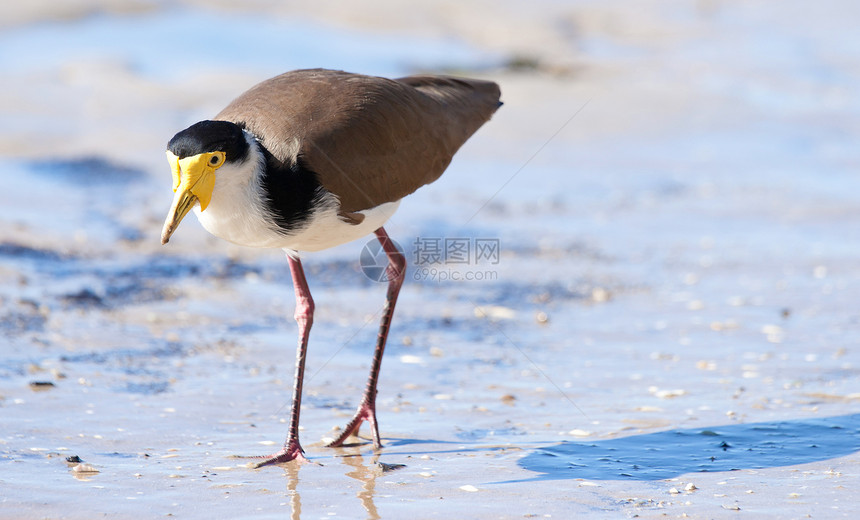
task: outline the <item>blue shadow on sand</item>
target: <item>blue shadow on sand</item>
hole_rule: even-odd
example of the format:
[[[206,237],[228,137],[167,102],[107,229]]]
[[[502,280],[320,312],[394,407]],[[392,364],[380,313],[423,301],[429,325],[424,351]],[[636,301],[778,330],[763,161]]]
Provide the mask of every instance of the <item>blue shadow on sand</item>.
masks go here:
[[[860,414],[788,421],[725,425],[716,427],[672,430],[590,442],[564,442],[550,446],[538,448],[518,461],[520,467],[541,475],[517,482],[570,479],[607,480],[655,480],[666,479],[693,472],[712,472],[779,467],[827,460],[860,451]]]

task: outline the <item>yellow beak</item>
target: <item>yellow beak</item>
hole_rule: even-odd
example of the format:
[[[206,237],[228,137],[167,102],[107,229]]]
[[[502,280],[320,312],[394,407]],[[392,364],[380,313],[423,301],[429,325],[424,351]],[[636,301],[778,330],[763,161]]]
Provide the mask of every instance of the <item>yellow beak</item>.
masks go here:
[[[215,183],[215,171],[224,164],[225,153],[220,151],[204,153],[180,159],[168,150],[167,157],[170,164],[173,176],[173,188],[175,195],[163,227],[161,243],[166,244],[182,220],[193,207],[199,200],[201,211],[205,210],[210,203]]]

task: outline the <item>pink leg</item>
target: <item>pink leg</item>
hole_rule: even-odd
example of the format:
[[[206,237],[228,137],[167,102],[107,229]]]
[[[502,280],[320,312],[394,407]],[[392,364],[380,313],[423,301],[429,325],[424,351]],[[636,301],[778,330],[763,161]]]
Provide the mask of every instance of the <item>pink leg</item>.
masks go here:
[[[293,460],[308,461],[299,442],[298,434],[300,410],[302,397],[303,379],[308,339],[313,320],[314,304],[300,260],[287,255],[293,281],[296,298],[295,318],[298,324],[299,332],[299,341],[296,360],[295,379],[288,435],[283,448],[279,452],[267,457],[260,457],[266,459],[253,466],[257,468],[268,465],[283,463]]]
[[[375,233],[387,255],[389,262],[387,270],[389,281],[386,301],[380,325],[370,373],[362,400],[355,415],[345,428],[342,434],[327,446],[332,447],[342,446],[347,438],[358,433],[361,424],[365,419],[370,424],[375,449],[381,447],[375,408],[376,389],[383,355],[396,301],[405,276],[406,260],[402,253],[398,251],[383,228],[379,228]]]

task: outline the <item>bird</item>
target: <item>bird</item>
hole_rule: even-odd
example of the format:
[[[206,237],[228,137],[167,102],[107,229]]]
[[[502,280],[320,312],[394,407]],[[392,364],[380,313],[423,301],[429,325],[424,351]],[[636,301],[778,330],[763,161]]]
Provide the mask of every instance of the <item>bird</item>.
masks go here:
[[[387,257],[387,292],[367,383],[357,410],[340,435],[326,446],[340,447],[367,421],[375,450],[382,448],[376,414],[377,381],[395,306],[406,272],[406,257],[390,238],[383,226],[392,216],[403,198],[440,177],[457,151],[502,105],[499,85],[491,81],[440,75],[415,75],[394,79],[326,69],[302,69],[268,78],[238,96],[212,119],[200,121],[179,132],[168,142],[166,154],[171,168],[174,196],[162,230],[161,243],[166,245],[184,217],[193,210],[203,228],[215,236],[241,246],[282,249],[286,253],[296,298],[295,317],[298,327],[298,343],[288,433],[282,449],[254,464],[254,468],[293,461],[309,462],[299,441],[299,422],[306,355],[315,306],[302,265],[301,254],[324,250],[374,233]]]

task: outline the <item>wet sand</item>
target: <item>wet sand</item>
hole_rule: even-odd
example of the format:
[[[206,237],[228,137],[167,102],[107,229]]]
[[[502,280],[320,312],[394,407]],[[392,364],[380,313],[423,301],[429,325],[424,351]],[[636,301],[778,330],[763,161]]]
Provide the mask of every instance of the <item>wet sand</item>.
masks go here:
[[[333,3],[276,6],[262,0],[240,11],[216,4],[79,2],[54,11],[48,2],[2,8],[0,166],[0,518],[406,518],[619,518],[853,518],[858,511],[855,483],[860,472],[858,253],[858,57],[849,2],[828,2],[813,11],[764,3],[650,2],[499,4],[432,2],[409,8],[381,0],[365,10]],[[158,237],[171,196],[163,146],[175,131],[212,114],[246,87],[278,72],[309,65],[396,76],[432,69],[489,78],[502,84],[504,107],[458,154],[443,179],[407,198],[386,229],[411,257],[382,371],[378,401],[383,451],[365,443],[337,450],[321,446],[352,415],[363,388],[385,288],[364,276],[358,264],[364,240],[304,257],[317,308],[309,352],[301,435],[312,464],[248,470],[248,457],[276,451],[286,432],[296,333],[289,270],[280,252],[238,248],[212,238],[191,218],[163,248]],[[499,241],[498,258],[424,265],[413,257],[418,243],[444,238]]]

